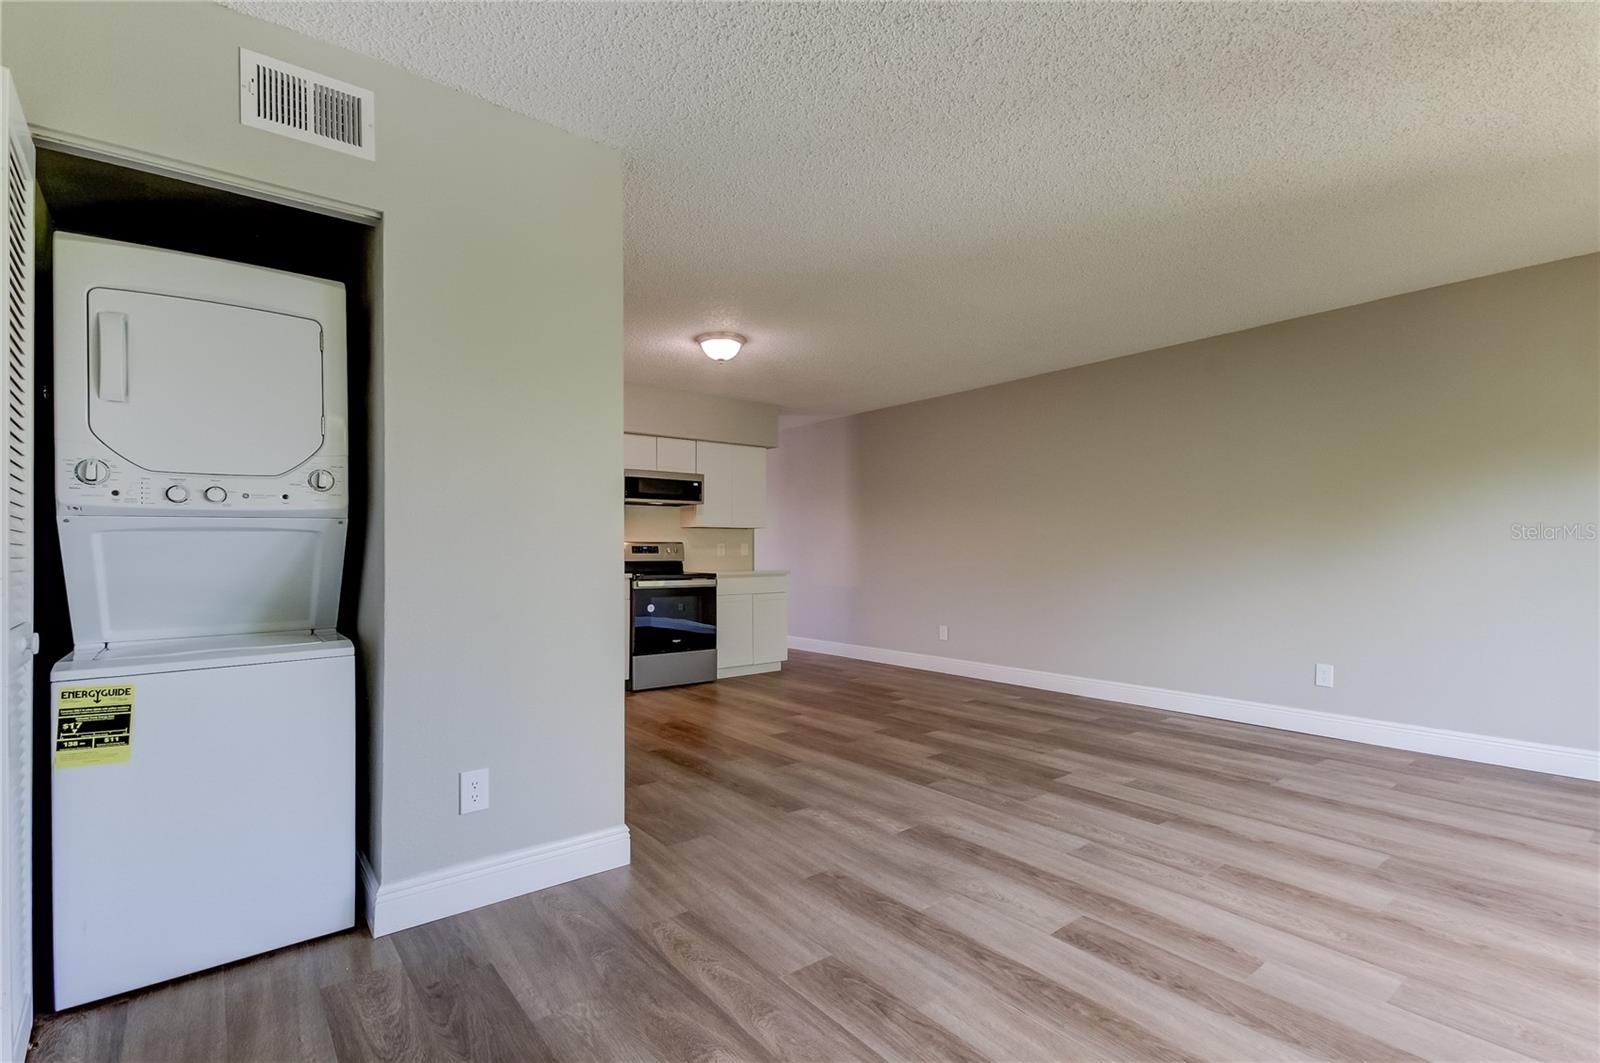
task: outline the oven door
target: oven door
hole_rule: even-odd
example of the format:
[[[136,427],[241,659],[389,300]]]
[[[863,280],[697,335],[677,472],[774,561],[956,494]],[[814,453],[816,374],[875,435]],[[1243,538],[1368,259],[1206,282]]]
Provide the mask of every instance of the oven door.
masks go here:
[[[635,658],[693,651],[716,650],[716,581],[712,579],[644,579],[635,579],[632,594],[632,654]]]

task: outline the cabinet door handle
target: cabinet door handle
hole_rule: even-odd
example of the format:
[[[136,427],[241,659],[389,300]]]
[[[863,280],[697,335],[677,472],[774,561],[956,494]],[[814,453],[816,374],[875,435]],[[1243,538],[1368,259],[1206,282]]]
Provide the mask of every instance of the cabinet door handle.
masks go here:
[[[101,311],[96,314],[96,343],[98,357],[96,391],[102,401],[127,402],[128,391],[127,315],[119,312]]]

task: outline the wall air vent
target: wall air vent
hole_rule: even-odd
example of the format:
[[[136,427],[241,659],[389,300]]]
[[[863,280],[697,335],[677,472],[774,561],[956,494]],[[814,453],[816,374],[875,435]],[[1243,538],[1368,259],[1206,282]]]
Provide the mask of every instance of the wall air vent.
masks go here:
[[[375,105],[373,92],[240,48],[240,117],[243,124],[371,160],[375,157],[374,121]]]

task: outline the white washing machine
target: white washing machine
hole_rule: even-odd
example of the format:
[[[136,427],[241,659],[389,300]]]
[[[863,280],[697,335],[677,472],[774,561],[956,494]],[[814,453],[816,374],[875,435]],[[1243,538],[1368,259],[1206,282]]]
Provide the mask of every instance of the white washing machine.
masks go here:
[[[56,1007],[68,1007],[353,926],[355,914],[354,647],[335,633],[348,513],[348,450],[344,289],[337,283],[234,263],[62,233],[54,241],[56,507],[75,648],[51,670],[54,990]]]

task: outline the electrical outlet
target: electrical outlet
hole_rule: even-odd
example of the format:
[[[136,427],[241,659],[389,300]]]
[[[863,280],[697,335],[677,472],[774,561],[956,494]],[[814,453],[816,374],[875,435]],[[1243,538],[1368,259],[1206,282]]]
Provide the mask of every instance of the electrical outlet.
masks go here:
[[[942,624],[938,626],[938,639],[941,641],[948,641],[948,626]]]
[[[718,542],[716,546],[716,556],[723,557],[726,555],[726,543],[722,542]]]
[[[1331,688],[1335,686],[1333,665],[1319,662],[1315,667],[1315,684],[1320,687],[1326,687]]]
[[[740,552],[741,556],[750,556],[750,544],[747,542],[740,542]]]
[[[489,770],[485,768],[459,773],[459,812],[463,815],[486,810],[489,806]]]

